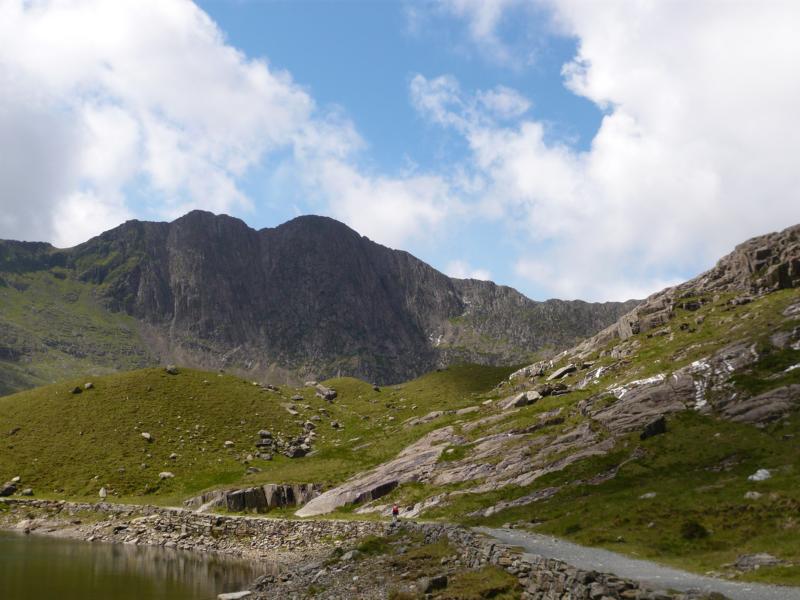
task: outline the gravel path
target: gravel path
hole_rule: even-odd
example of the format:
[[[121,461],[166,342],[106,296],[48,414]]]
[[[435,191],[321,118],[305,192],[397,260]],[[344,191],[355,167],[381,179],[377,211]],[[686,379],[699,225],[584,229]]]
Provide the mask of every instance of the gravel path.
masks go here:
[[[529,553],[561,560],[582,569],[613,573],[619,576],[639,581],[650,587],[657,589],[672,589],[681,591],[696,590],[721,593],[733,600],[800,600],[800,587],[789,587],[731,581],[698,575],[664,566],[648,561],[635,559],[603,549],[586,547],[548,536],[515,530],[479,527],[475,530],[493,537],[504,543],[522,547]]]

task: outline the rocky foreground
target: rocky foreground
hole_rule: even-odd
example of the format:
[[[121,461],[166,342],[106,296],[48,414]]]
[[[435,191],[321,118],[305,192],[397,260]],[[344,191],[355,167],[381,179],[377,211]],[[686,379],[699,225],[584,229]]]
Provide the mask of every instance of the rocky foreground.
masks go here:
[[[247,590],[220,598],[311,598],[332,599],[381,598],[504,598],[580,600],[686,600],[705,597],[699,594],[647,590],[633,581],[597,572],[578,569],[562,562],[532,555],[521,555],[519,550],[464,528],[451,525],[405,522],[396,527],[383,522],[319,520],[304,521],[195,513],[182,509],[106,503],[95,504],[26,499],[0,500],[0,528],[92,541],[157,546],[205,552],[216,552],[264,562],[264,573]]]

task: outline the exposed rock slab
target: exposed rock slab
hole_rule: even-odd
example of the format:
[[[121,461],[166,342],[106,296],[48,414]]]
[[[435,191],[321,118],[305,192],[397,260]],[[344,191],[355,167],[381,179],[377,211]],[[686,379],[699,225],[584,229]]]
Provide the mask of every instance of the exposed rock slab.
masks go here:
[[[352,479],[328,491],[313,499],[294,514],[300,517],[308,517],[328,513],[342,506],[368,501],[381,497],[402,483],[421,480],[429,476],[447,443],[462,441],[454,433],[451,426],[433,431],[405,449],[394,459]]]

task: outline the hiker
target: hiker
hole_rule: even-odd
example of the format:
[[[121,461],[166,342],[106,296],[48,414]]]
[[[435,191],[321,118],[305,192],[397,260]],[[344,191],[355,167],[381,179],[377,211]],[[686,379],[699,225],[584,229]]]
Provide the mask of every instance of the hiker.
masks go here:
[[[392,508],[392,518],[393,516],[392,523],[393,525],[397,525],[398,521],[399,513],[399,508],[397,504],[394,504]]]

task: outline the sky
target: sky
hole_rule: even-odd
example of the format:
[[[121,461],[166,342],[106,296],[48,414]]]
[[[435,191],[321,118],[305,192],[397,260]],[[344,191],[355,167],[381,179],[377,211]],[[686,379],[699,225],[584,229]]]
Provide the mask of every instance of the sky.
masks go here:
[[[490,279],[541,300],[553,297],[599,301],[639,298],[700,273],[744,239],[800,223],[800,3],[795,1],[493,0],[0,0],[0,238],[45,241],[68,248],[130,219],[171,220],[195,208],[234,215],[256,228],[273,227],[303,213],[332,216],[379,243],[409,251],[450,276]]]

